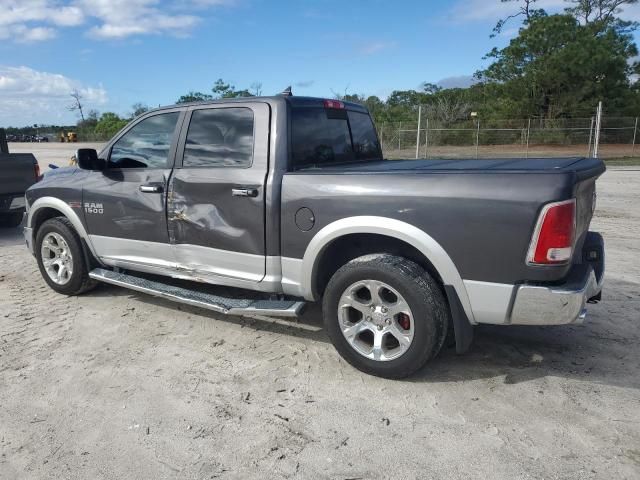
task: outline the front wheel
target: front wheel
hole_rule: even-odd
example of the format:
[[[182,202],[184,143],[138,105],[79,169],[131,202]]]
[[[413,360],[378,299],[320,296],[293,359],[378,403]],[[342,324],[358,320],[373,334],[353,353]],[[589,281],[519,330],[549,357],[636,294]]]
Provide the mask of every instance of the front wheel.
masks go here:
[[[352,260],[338,270],[327,285],[323,302],[323,312],[325,327],[335,347],[344,359],[358,369],[366,373],[387,378],[403,378],[415,372],[440,351],[446,337],[450,315],[446,300],[438,284],[422,267],[404,258],[383,254],[365,256]]]
[[[70,222],[64,217],[57,217],[45,221],[37,232],[35,244],[35,251],[40,271],[44,279],[51,288],[59,293],[69,295],[76,295],[89,290],[95,286],[96,282],[89,278],[87,264],[80,239]]]

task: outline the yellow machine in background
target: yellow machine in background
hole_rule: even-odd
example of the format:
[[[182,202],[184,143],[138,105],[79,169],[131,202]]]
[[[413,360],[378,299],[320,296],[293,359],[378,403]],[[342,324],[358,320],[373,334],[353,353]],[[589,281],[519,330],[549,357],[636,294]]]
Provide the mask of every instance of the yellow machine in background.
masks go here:
[[[60,142],[65,143],[76,143],[77,141],[77,133],[75,132],[70,132],[72,131],[65,133],[64,131],[60,133],[59,138]]]

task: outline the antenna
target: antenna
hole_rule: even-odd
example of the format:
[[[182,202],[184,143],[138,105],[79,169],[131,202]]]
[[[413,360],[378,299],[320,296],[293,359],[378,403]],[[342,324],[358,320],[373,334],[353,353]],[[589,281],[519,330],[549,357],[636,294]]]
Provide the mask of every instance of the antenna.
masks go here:
[[[283,90],[279,95],[284,96],[292,96],[292,88],[293,87],[289,86]]]

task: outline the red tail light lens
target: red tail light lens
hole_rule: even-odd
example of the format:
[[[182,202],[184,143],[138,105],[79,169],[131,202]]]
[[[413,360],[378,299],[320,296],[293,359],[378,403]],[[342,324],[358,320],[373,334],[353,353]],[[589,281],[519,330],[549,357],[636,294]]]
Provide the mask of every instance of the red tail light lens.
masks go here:
[[[40,180],[40,176],[41,174],[39,164],[36,162],[34,165],[34,171],[36,182]]]
[[[345,106],[343,102],[336,100],[324,100],[324,106],[325,108],[336,109],[345,109]]]
[[[529,264],[549,265],[566,263],[570,260],[573,252],[573,246],[575,231],[576,204],[574,199],[566,201],[547,204],[543,209],[539,217],[532,239],[527,258]]]

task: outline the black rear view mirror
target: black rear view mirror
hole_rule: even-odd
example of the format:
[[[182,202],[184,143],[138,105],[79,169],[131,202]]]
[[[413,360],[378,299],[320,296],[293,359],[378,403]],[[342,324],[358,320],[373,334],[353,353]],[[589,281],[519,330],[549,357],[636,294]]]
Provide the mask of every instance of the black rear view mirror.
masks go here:
[[[106,162],[102,159],[98,158],[98,155],[96,149],[83,148],[76,151],[76,157],[77,163],[79,168],[87,170],[99,171],[105,169]]]

